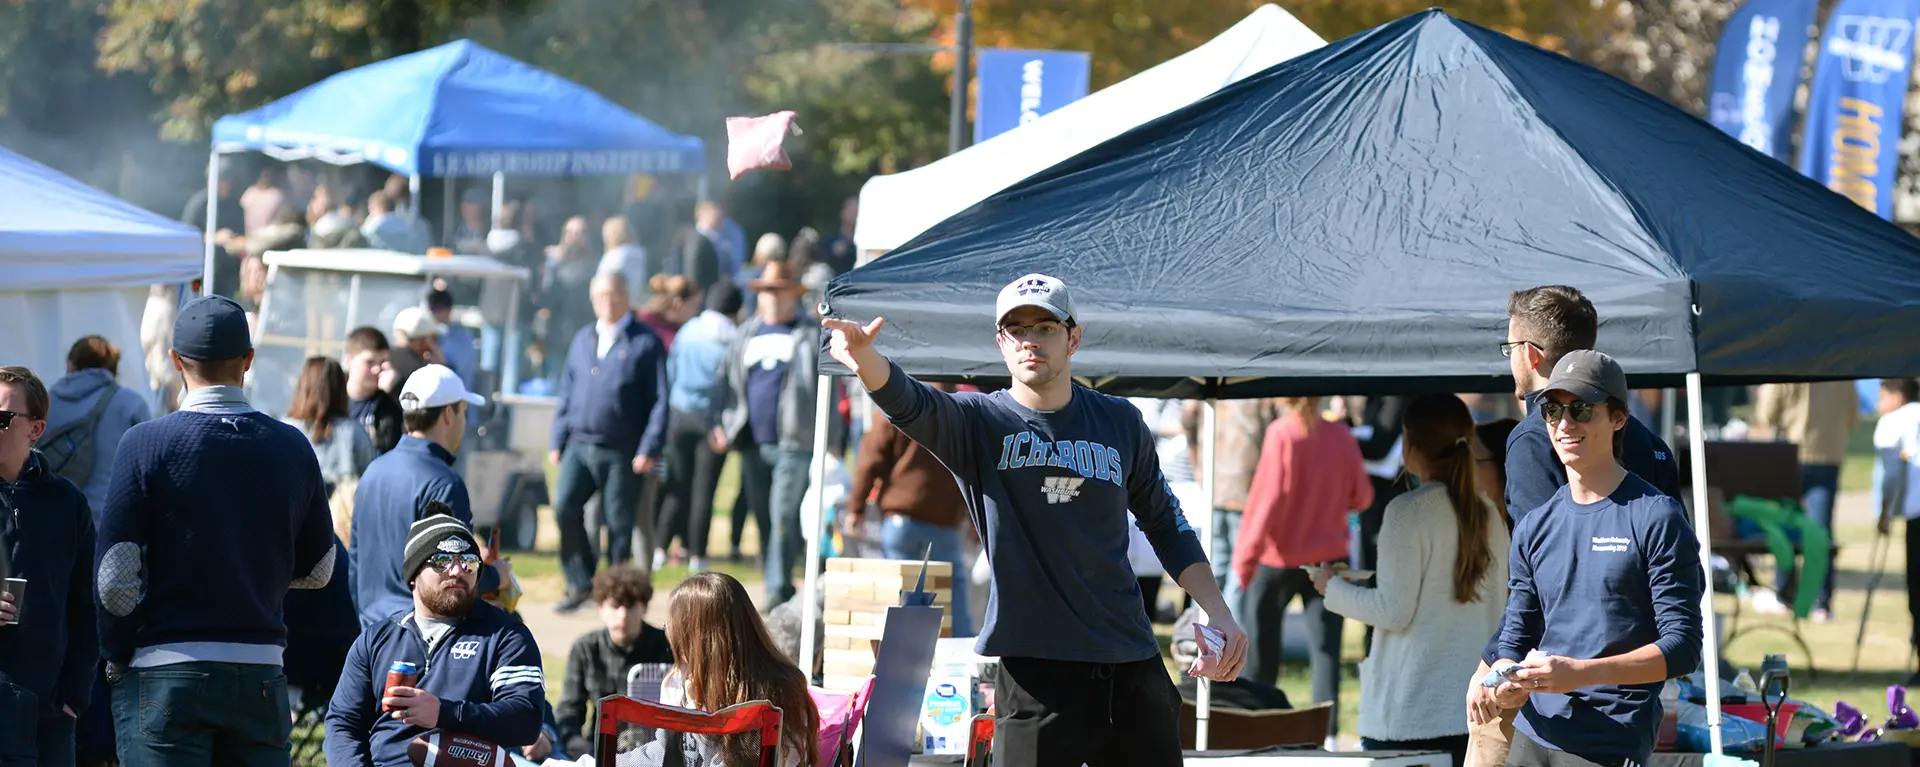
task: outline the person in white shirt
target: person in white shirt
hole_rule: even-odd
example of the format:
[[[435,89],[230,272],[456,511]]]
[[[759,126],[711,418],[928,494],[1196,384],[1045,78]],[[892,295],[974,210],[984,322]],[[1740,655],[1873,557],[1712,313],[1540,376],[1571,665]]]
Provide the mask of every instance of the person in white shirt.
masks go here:
[[[1920,648],[1920,523],[1920,467],[1920,427],[1920,379],[1907,377],[1881,379],[1876,410],[1879,414],[1873,437],[1876,458],[1873,489],[1878,510],[1878,532],[1888,536],[1894,517],[1905,519],[1906,581],[1908,607],[1916,622],[1910,639],[1915,648]],[[1907,685],[1920,684],[1920,669],[1907,680]]]
[[[1333,576],[1330,567],[1316,570],[1313,586],[1324,594],[1326,609],[1375,627],[1370,653],[1360,668],[1362,692],[1357,731],[1366,750],[1441,750],[1451,752],[1454,764],[1463,764],[1468,741],[1465,702],[1453,691],[1478,665],[1485,637],[1497,629],[1506,606],[1509,534],[1495,507],[1479,488],[1472,446],[1475,425],[1465,404],[1452,394],[1417,397],[1405,410],[1403,451],[1406,471],[1421,480],[1418,488],[1388,503],[1378,543],[1377,586],[1368,588]]]

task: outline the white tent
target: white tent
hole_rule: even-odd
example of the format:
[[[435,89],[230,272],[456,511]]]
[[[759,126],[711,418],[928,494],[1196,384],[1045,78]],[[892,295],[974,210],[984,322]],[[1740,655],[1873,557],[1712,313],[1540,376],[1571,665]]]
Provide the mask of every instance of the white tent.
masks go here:
[[[895,249],[939,222],[1036,173],[1129,130],[1199,100],[1247,76],[1324,45],[1324,40],[1282,9],[1269,3],[1205,44],[1017,128],[918,169],[872,178],[862,187],[855,237],[859,250],[883,252]]]
[[[141,320],[151,284],[189,281],[200,276],[202,242],[199,231],[136,207],[6,149],[0,147],[0,273],[7,275],[0,282],[0,364],[28,366],[49,383],[64,374],[66,351],[75,340],[89,334],[102,335],[120,347],[122,354],[118,375],[121,385],[146,395],[150,392],[141,349]]]

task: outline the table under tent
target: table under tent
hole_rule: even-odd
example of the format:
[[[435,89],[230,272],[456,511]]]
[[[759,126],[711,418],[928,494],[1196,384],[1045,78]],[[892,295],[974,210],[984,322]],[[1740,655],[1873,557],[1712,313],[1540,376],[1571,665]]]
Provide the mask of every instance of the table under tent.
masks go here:
[[[122,350],[118,384],[152,397],[142,344],[142,320],[151,285],[189,282],[200,274],[201,235],[192,229],[100,191],[20,155],[0,147],[0,261],[8,275],[0,289],[0,315],[11,319],[0,323],[0,356],[8,363],[28,366],[50,385],[64,373],[69,346],[90,333],[103,336]]]
[[[1602,319],[1597,347],[1619,359],[1637,388],[1686,386],[1693,456],[1702,456],[1702,386],[1901,376],[1920,371],[1920,240],[1656,97],[1588,66],[1431,10],[1362,33],[1276,66],[1073,157],[931,228],[890,255],[833,280],[825,302],[831,316],[888,320],[878,346],[909,374],[943,380],[1005,380],[990,310],[999,287],[1027,272],[1049,272],[1071,285],[1085,340],[1073,366],[1082,383],[1114,394],[1185,398],[1510,391],[1511,379],[1500,353],[1510,291],[1541,284],[1571,284],[1592,299]],[[1706,461],[1692,460],[1695,529],[1708,530]],[[1719,689],[1707,685],[1713,750],[1721,747]],[[822,352],[821,378],[849,374]],[[1703,644],[1717,647],[1709,594]],[[1708,679],[1718,677],[1718,652],[1704,653]],[[809,558],[807,588],[818,578],[819,560]],[[815,444],[815,484],[826,446]]]

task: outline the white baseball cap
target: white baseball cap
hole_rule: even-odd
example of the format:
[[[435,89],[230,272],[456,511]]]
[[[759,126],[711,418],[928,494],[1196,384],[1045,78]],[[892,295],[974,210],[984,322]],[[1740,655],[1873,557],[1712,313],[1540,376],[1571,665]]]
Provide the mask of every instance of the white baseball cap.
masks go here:
[[[402,309],[395,317],[392,328],[394,334],[409,339],[421,339],[441,336],[445,331],[445,326],[433,318],[429,310],[423,307],[414,306]]]
[[[407,379],[398,398],[403,410],[421,410],[444,406],[463,401],[473,406],[485,406],[485,398],[467,391],[465,384],[454,371],[443,365],[431,364],[414,371]]]
[[[1062,323],[1070,321],[1074,318],[1071,296],[1065,284],[1058,279],[1044,274],[1032,273],[1016,279],[1001,290],[996,301],[996,324],[1004,320],[1011,311],[1024,306],[1036,306],[1046,310]]]

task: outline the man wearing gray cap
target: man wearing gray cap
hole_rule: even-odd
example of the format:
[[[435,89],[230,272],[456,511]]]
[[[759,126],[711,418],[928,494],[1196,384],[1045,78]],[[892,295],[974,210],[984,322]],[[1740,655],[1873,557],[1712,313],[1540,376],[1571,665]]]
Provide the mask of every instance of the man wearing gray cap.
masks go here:
[[[1628,392],[1625,374],[1612,357],[1591,350],[1568,352],[1555,366],[1536,409],[1546,422],[1553,449],[1565,467],[1568,480],[1543,506],[1522,518],[1513,532],[1509,601],[1496,643],[1497,669],[1538,649],[1545,657],[1529,658],[1487,699],[1470,700],[1469,718],[1476,725],[1499,719],[1501,709],[1520,708],[1507,764],[1630,767],[1647,764],[1663,717],[1658,695],[1664,681],[1691,673],[1701,658],[1703,580],[1698,543],[1681,504],[1621,465]]]
[[[1001,765],[1111,764],[1178,765],[1182,760],[1177,724],[1179,696],[1169,680],[1127,556],[1129,510],[1163,566],[1209,615],[1209,625],[1224,635],[1221,662],[1206,676],[1232,681],[1245,660],[1246,638],[1225,604],[1203,550],[1159,468],[1154,437],[1131,402],[1074,385],[1068,368],[1083,339],[1066,284],[1050,276],[1030,273],[1000,291],[995,314],[995,339],[1012,376],[1012,388],[990,394],[943,392],[911,378],[872,347],[883,321],[822,320],[832,334],[831,353],[854,372],[892,423],[939,458],[955,475],[994,572],[977,652],[999,658],[994,763]]]
[[[181,309],[174,325],[171,358],[188,386],[179,411],[126,431],[111,471],[107,501],[100,513],[95,559],[100,648],[107,672],[119,759],[122,765],[288,765],[291,717],[281,659],[287,637],[281,606],[289,588],[322,588],[333,574],[334,539],[325,488],[313,450],[299,430],[251,407],[241,387],[254,356],[247,318],[235,301],[217,296],[197,299]]]

